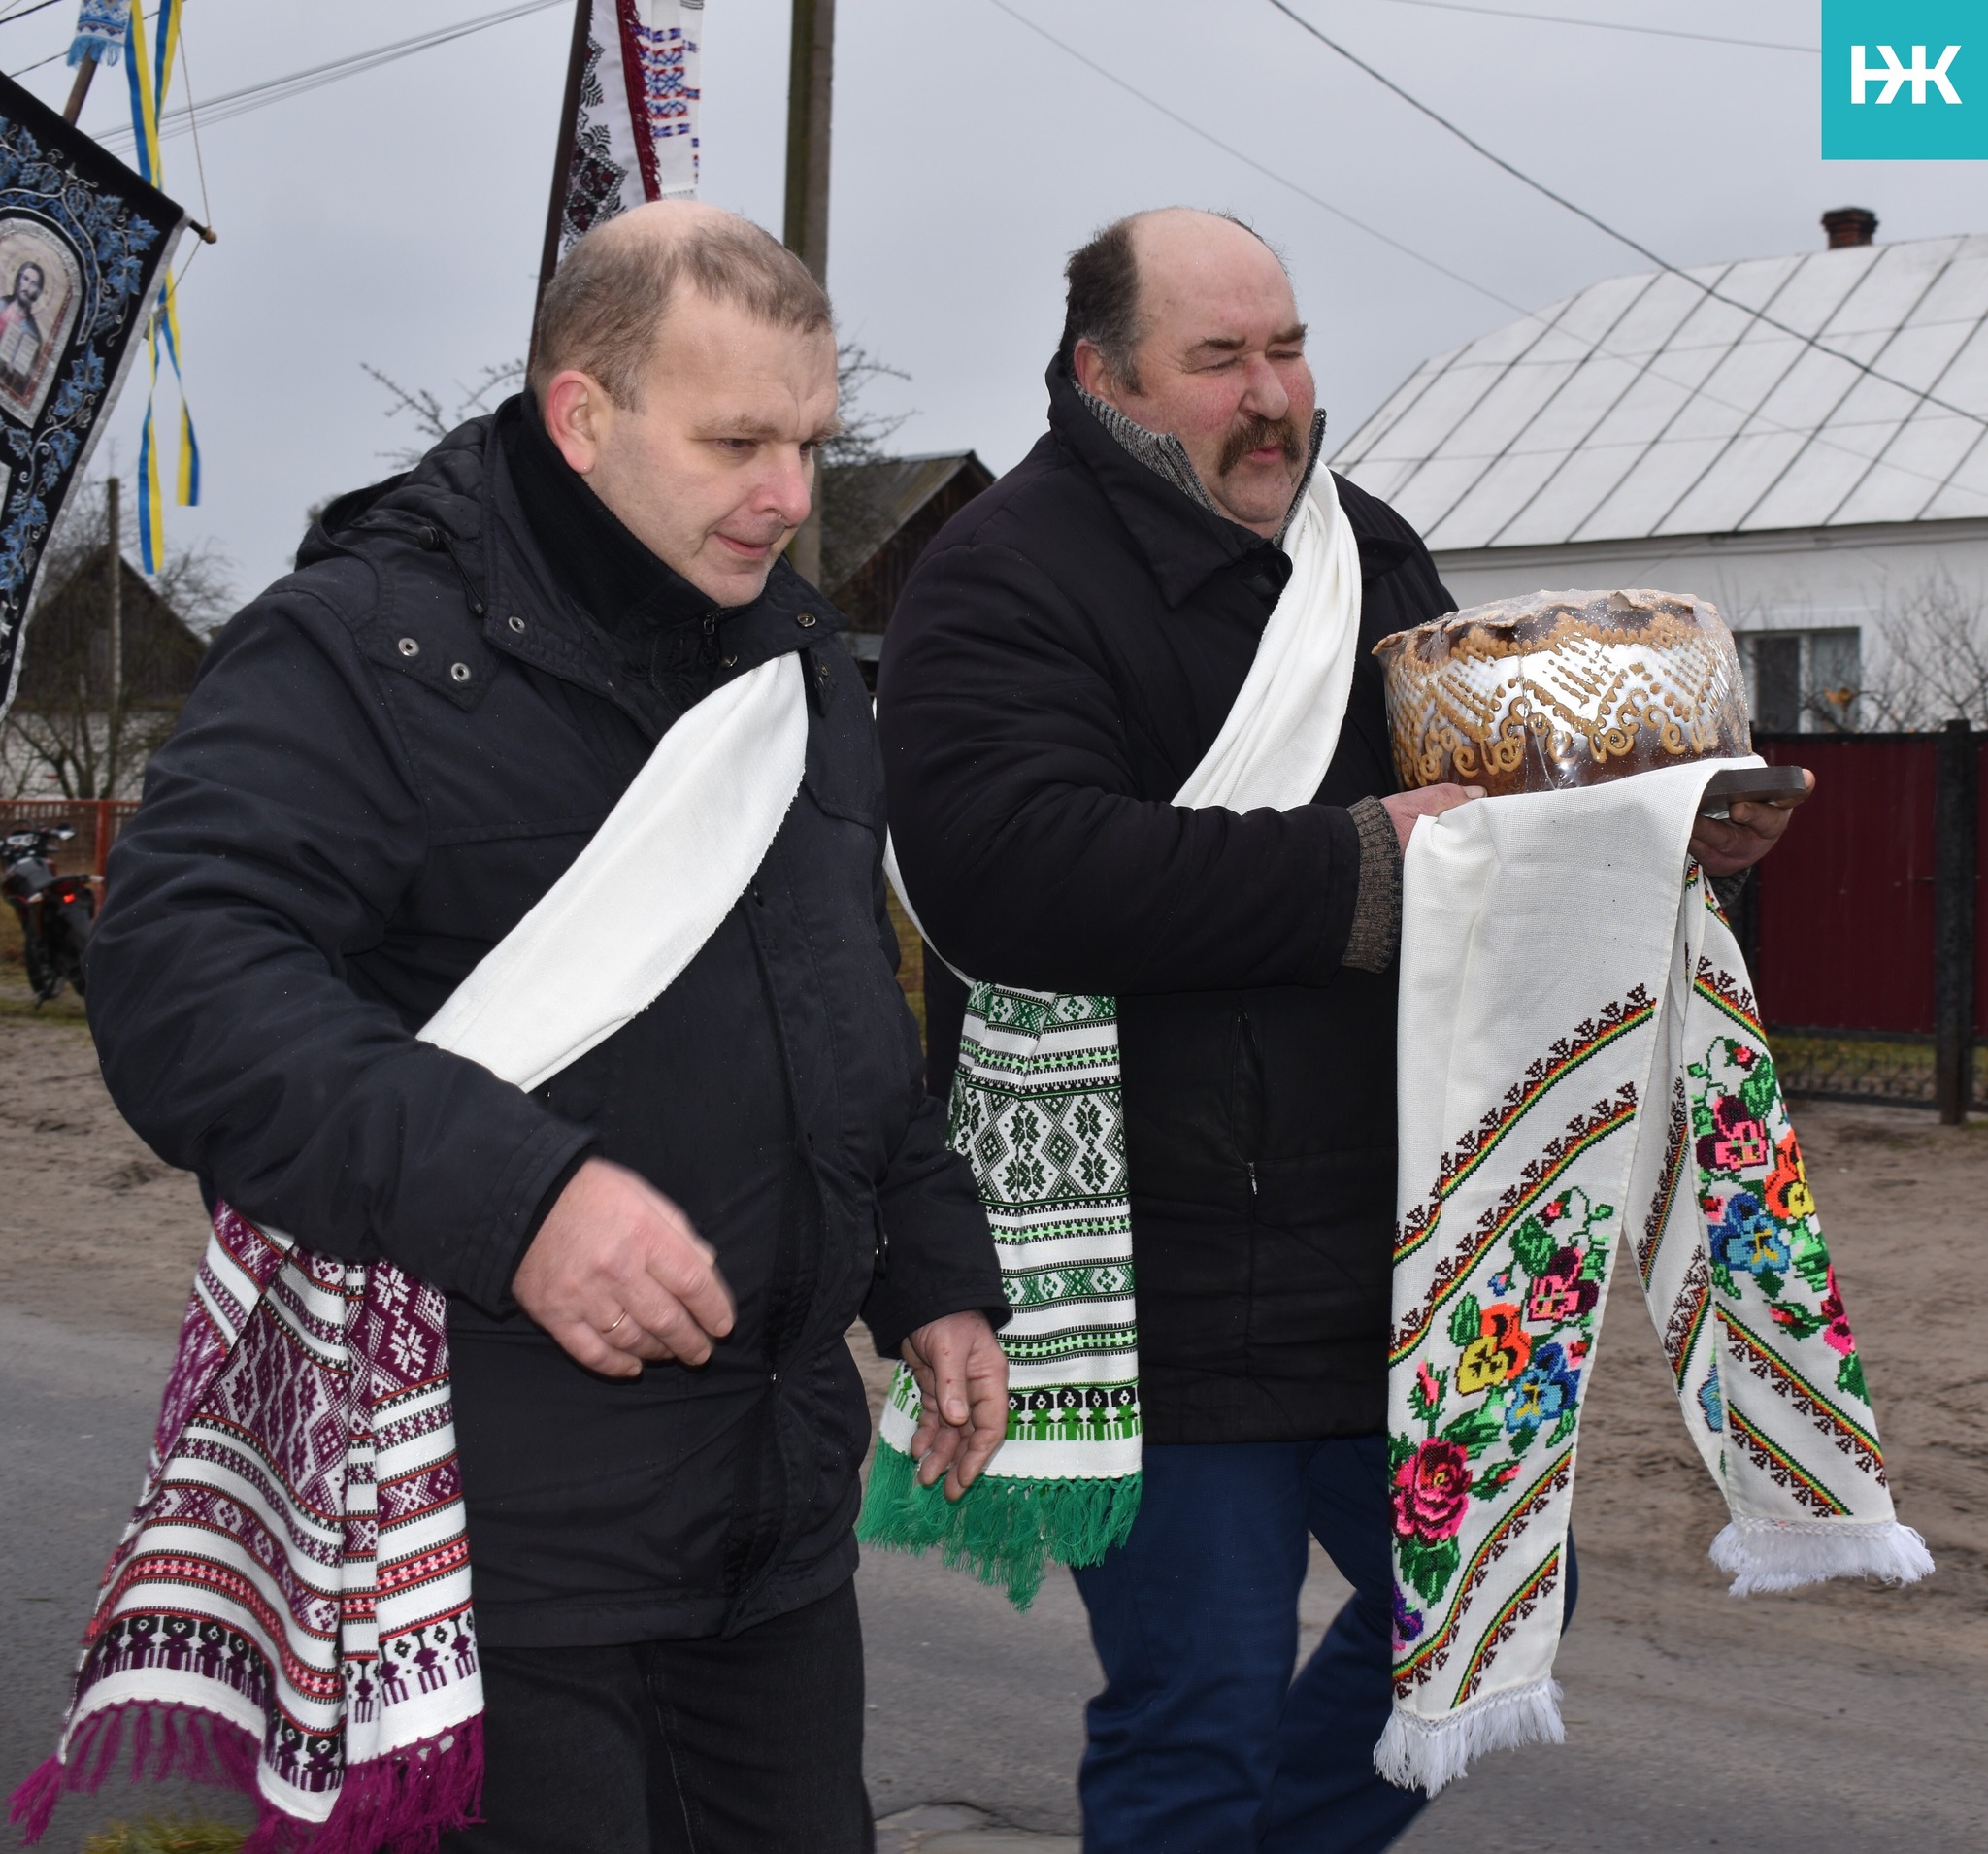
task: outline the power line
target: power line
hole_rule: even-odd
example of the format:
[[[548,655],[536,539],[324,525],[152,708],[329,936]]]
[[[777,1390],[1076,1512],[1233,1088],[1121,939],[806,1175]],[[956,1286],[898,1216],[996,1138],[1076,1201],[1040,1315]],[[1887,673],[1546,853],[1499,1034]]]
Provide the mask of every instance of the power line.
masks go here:
[[[1615,21],[1551,15],[1463,3],[1465,0],[1391,0],[1395,3],[1519,20],[1550,23],[1754,49],[1764,49],[1819,55],[1819,47],[1786,42],[1772,42]]]
[[[200,119],[209,126],[367,72],[487,29],[556,6],[569,4],[569,0],[527,0],[500,11],[227,92],[199,104]],[[191,106],[182,106],[167,113],[159,124],[162,139],[187,132],[192,122]],[[126,126],[101,137],[107,143],[133,138]]]
[[[1267,0],[1269,4],[1315,39],[1467,146],[1472,150],[1539,194],[1576,216],[1663,271],[1686,280],[1713,301],[1717,301],[1854,368],[1873,380],[1967,419],[1988,426],[1988,416],[1967,410],[1882,373],[1855,356],[1825,345],[1819,338],[1779,320],[1751,306],[1725,295],[1592,213],[1550,188],[1473,138],[1469,133],[1311,23],[1282,0]]]
[[[30,4],[17,7],[0,15],[0,24],[8,23],[44,10],[50,6],[57,4],[57,0],[31,0]]]
[[[1217,137],[1140,89],[1017,11],[1005,0],[987,0],[989,4],[1117,87],[1200,139],[1273,181],[1339,219],[1429,269],[1521,315],[1530,313],[1522,306],[1347,213],[1280,173]]]
[[[1547,330],[1553,327],[1541,311],[1529,309],[1362,221],[1263,163],[1220,140],[1036,23],[1003,0],[987,2],[1108,82],[1189,132],[1341,220],[1428,268]],[[1619,361],[1663,383],[1740,416],[1743,429],[1750,424],[1843,453],[1870,467],[1875,460],[1871,453],[1830,437],[1820,427],[1788,425],[1760,410],[1725,398],[1697,381],[1667,374],[1655,365],[1657,354],[1628,354],[1598,340],[1590,345],[1588,358]],[[1893,460],[1886,467],[1942,489],[1949,480]],[[1676,272],[1695,287],[1711,293],[1701,279]],[[1986,422],[1977,414],[1961,414],[1975,422]],[[1943,402],[1923,394],[1928,403],[1944,407]]]

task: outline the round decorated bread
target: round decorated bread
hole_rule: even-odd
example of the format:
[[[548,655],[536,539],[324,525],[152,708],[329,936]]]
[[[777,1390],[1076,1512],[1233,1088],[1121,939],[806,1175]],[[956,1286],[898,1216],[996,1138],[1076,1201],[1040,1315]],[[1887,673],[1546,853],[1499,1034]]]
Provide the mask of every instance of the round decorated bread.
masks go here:
[[[1648,590],[1547,592],[1485,604],[1388,637],[1374,647],[1382,664],[1396,769],[1405,788],[1449,781],[1481,786],[1494,795],[1567,788],[1696,759],[1743,755],[1751,750],[1744,684],[1733,638],[1712,604],[1695,597]]]

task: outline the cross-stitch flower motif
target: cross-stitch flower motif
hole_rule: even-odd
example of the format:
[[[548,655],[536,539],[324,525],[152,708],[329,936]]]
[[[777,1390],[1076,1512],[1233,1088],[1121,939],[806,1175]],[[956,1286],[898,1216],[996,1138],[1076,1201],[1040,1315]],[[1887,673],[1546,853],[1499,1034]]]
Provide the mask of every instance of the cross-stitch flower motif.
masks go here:
[[[1738,1192],[1726,1203],[1723,1220],[1710,1231],[1713,1259],[1735,1273],[1744,1272],[1755,1275],[1779,1275],[1789,1267],[1792,1253],[1788,1241],[1755,1196],[1748,1192]]]
[[[1578,1374],[1571,1367],[1561,1343],[1548,1341],[1535,1347],[1530,1364],[1515,1381],[1505,1408],[1505,1426],[1511,1434],[1529,1433],[1574,1409],[1578,1394]]]
[[[1528,1319],[1556,1324],[1576,1319],[1593,1308],[1600,1297],[1600,1282],[1581,1279],[1583,1256],[1577,1248],[1564,1247],[1557,1251],[1547,1270],[1536,1278],[1527,1300],[1526,1312]]]
[[[1699,1166],[1707,1170],[1731,1173],[1757,1170],[1767,1165],[1770,1149],[1766,1127],[1736,1094],[1716,1096],[1710,1105],[1715,1129],[1696,1142]]]
[[[1397,1584],[1393,1588],[1393,1618],[1392,1629],[1394,1653],[1398,1656],[1407,1644],[1418,1639],[1425,1629],[1423,1613],[1408,1606],[1401,1587]]]
[[[1766,1205],[1770,1212],[1785,1222],[1814,1214],[1816,1206],[1806,1176],[1806,1170],[1794,1135],[1791,1130],[1775,1147],[1775,1166],[1765,1186]]]
[[[1518,1307],[1510,1303],[1497,1303],[1483,1309],[1479,1337],[1465,1346],[1456,1372],[1456,1386],[1460,1395],[1471,1395],[1509,1381],[1527,1365],[1532,1349],[1532,1340],[1521,1328]]]
[[[1846,1357],[1854,1352],[1856,1342],[1846,1318],[1844,1306],[1832,1266],[1828,1267],[1826,1291],[1819,1309],[1825,1324],[1822,1336],[1828,1345]]]
[[[1452,1538],[1460,1530],[1468,1504],[1472,1475],[1466,1451],[1458,1443],[1441,1439],[1424,1440],[1396,1471],[1392,1497],[1394,1529],[1399,1537],[1436,1543]]]
[[[1699,1388],[1697,1399],[1708,1429],[1716,1434],[1722,1432],[1725,1426],[1725,1419],[1722,1393],[1715,1369]]]

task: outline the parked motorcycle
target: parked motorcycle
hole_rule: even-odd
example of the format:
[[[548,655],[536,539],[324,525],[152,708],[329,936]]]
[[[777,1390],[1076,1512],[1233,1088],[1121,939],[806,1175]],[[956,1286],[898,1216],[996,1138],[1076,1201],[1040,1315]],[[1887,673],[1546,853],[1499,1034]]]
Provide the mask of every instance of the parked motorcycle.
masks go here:
[[[65,823],[44,828],[21,823],[0,839],[0,886],[19,921],[26,973],[38,1006],[57,996],[67,982],[81,997],[84,991],[83,958],[93,925],[94,898],[85,876],[56,874],[53,864],[55,846],[76,837],[75,829]]]

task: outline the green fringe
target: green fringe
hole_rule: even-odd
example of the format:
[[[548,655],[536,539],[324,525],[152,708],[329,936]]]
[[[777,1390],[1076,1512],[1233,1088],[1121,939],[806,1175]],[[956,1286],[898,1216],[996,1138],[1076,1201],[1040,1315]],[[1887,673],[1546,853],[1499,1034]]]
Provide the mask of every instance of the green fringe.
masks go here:
[[[1139,1507],[1140,1477],[1037,1480],[983,1473],[957,1503],[945,1500],[943,1485],[919,1486],[911,1459],[881,1441],[877,1448],[857,1530],[859,1540],[875,1548],[917,1555],[939,1546],[946,1567],[969,1570],[986,1585],[1003,1585],[1015,1608],[1026,1610],[1042,1585],[1049,1561],[1075,1566],[1094,1564],[1128,1536]]]

